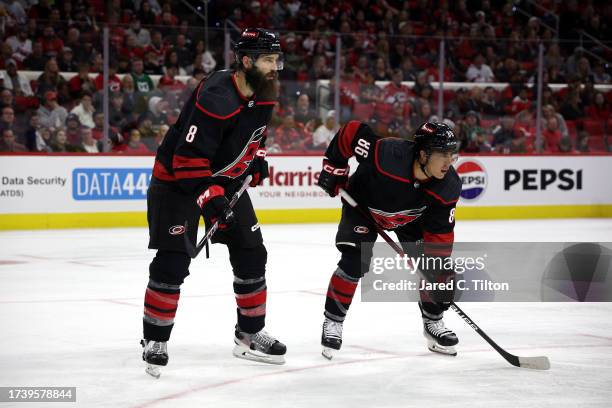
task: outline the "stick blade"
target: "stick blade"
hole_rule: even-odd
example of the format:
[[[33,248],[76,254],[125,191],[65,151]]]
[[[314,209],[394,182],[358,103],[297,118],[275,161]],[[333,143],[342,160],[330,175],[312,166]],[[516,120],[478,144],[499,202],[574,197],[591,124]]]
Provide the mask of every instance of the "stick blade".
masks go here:
[[[538,356],[534,357],[518,357],[519,361],[519,366],[522,368],[526,368],[540,370],[546,370],[550,369],[550,362],[548,357],[542,356]]]

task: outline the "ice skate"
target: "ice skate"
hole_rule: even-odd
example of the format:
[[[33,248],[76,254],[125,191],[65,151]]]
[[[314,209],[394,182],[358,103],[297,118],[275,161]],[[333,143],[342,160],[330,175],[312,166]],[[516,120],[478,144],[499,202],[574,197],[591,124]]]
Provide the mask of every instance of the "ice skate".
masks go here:
[[[247,333],[242,331],[236,326],[233,354],[236,357],[261,362],[273,364],[285,364],[284,356],[286,352],[286,346],[263,330],[253,334]]]
[[[166,366],[168,362],[167,342],[159,342],[151,340],[141,340],[141,344],[143,348],[142,358],[147,364],[145,371],[148,374],[156,378],[160,378],[161,374],[161,367]]]
[[[341,349],[342,341],[342,336],[343,322],[337,322],[326,317],[323,324],[321,341],[322,349],[322,356],[330,360],[331,360],[336,352]]]
[[[442,319],[434,320],[424,317],[423,320],[424,329],[423,333],[427,341],[428,348],[430,351],[453,356],[458,355],[454,346],[458,343],[458,339],[455,333],[450,329],[446,328]]]

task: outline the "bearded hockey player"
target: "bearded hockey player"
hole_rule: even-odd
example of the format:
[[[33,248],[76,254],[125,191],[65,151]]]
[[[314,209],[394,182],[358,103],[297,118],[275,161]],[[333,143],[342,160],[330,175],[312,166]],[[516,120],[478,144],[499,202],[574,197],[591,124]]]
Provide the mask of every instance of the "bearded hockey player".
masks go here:
[[[367,125],[357,121],[351,121],[340,129],[327,149],[318,185],[334,198],[343,187],[371,217],[367,217],[346,203],[343,203],[342,214],[336,237],[336,245],[341,254],[341,258],[329,284],[325,306],[322,336],[323,355],[329,359],[341,348],[343,323],[360,279],[368,270],[372,253],[371,248],[362,258],[362,252],[368,250],[363,243],[376,241],[377,235],[374,222],[384,229],[394,231],[402,244],[417,243],[426,256],[450,256],[454,239],[455,208],[461,189],[461,182],[452,165],[457,159],[458,142],[452,130],[443,123],[425,123],[416,131],[414,142],[395,138],[379,138]],[[452,300],[452,293],[431,293],[421,290],[419,303],[428,350],[456,356],[455,346],[458,342],[457,336],[445,326],[442,319]],[[435,281],[448,281],[453,275],[431,269],[420,272]],[[354,174],[349,178],[348,160],[353,156],[360,162]]]
[[[167,343],[170,337],[179,301],[181,285],[189,273],[190,258],[186,252],[183,234],[187,233],[195,246],[199,217],[203,216],[208,227],[218,219],[220,226],[211,241],[227,245],[234,276],[233,284],[237,306],[234,356],[267,363],[283,364],[286,346],[264,331],[266,310],[266,285],[265,272],[267,254],[254,210],[248,194],[244,193],[234,207],[229,207],[229,199],[248,175],[252,175],[251,187],[258,185],[268,176],[268,166],[265,157],[265,132],[275,103],[278,73],[282,68],[282,54],[279,39],[275,33],[261,29],[245,29],[234,46],[238,69],[215,72],[201,82],[185,105],[176,123],[171,126],[157,152],[148,198],[149,248],[158,250],[149,268],[149,278],[144,301],[143,334],[143,359],[147,364],[147,373],[159,378],[160,367],[168,364]],[[189,232],[184,226],[188,222]]]

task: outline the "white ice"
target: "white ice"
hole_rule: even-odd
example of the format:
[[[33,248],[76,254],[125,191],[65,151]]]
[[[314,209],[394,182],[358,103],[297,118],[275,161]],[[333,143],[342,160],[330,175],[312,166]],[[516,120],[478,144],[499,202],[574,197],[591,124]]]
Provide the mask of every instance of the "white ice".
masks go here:
[[[213,245],[211,259],[195,258],[183,288],[176,323],[169,346],[170,362],[158,380],[146,375],[141,357],[142,303],[152,251],[146,250],[148,236],[145,229],[114,229],[0,232],[0,386],[77,386],[77,403],[66,403],[70,407],[387,407],[612,407],[612,304],[564,303],[463,303],[464,310],[500,345],[516,355],[548,355],[553,368],[545,372],[511,367],[450,310],[444,319],[460,338],[457,358],[427,352],[416,303],[361,303],[357,295],[345,324],[343,349],[331,362],[321,358],[319,346],[324,294],[339,255],[333,245],[336,225],[319,225],[262,226],[268,253],[268,330],[288,345],[287,363],[283,366],[262,365],[232,357],[235,303],[232,291],[232,275],[225,247]],[[457,241],[612,241],[612,220],[568,220],[485,222],[457,222]]]

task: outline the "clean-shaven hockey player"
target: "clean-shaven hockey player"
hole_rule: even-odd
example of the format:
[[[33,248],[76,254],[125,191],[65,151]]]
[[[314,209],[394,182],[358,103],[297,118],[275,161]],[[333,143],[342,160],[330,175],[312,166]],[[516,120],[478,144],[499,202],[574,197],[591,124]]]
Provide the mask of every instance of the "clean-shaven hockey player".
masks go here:
[[[187,233],[195,246],[198,221],[202,214],[208,227],[217,219],[221,225],[211,242],[227,244],[234,275],[234,289],[237,306],[237,320],[233,353],[236,357],[276,364],[283,364],[287,347],[265,331],[266,299],[265,271],[267,254],[254,210],[248,194],[244,193],[234,207],[230,208],[228,199],[238,188],[247,175],[253,175],[251,186],[259,185],[268,175],[268,166],[265,160],[265,132],[275,103],[278,71],[282,69],[282,53],[278,36],[271,31],[260,29],[245,29],[234,46],[238,69],[215,72],[201,82],[185,105],[176,123],[170,127],[157,153],[147,200],[150,241],[149,248],[158,250],[149,268],[149,278],[144,301],[143,334],[143,359],[147,364],[147,372],[158,378],[161,367],[168,363],[167,343],[170,337],[179,301],[181,285],[189,273],[190,258],[186,252],[183,234]],[[184,221],[188,221],[189,231],[185,232]],[[203,320],[209,311],[203,311]]]
[[[341,254],[341,258],[329,284],[325,306],[322,336],[323,356],[331,359],[335,351],[341,348],[343,323],[360,279],[368,269],[372,252],[361,258],[362,243],[376,241],[377,233],[372,220],[386,230],[394,231],[402,243],[418,243],[425,256],[450,256],[454,239],[455,208],[461,189],[461,182],[452,165],[456,161],[458,142],[452,130],[443,123],[425,123],[416,130],[414,142],[395,138],[379,138],[368,125],[352,120],[340,129],[327,149],[318,183],[331,197],[337,195],[340,188],[344,188],[372,217],[366,217],[347,203],[343,204],[341,219],[336,237],[336,245]],[[457,335],[445,327],[442,317],[452,298],[452,293],[430,293],[421,290],[419,304],[428,348],[432,351],[456,356],[455,346],[458,342]],[[435,281],[452,279],[452,273],[433,269],[420,271]],[[348,179],[348,161],[353,156],[360,162],[354,174]]]

